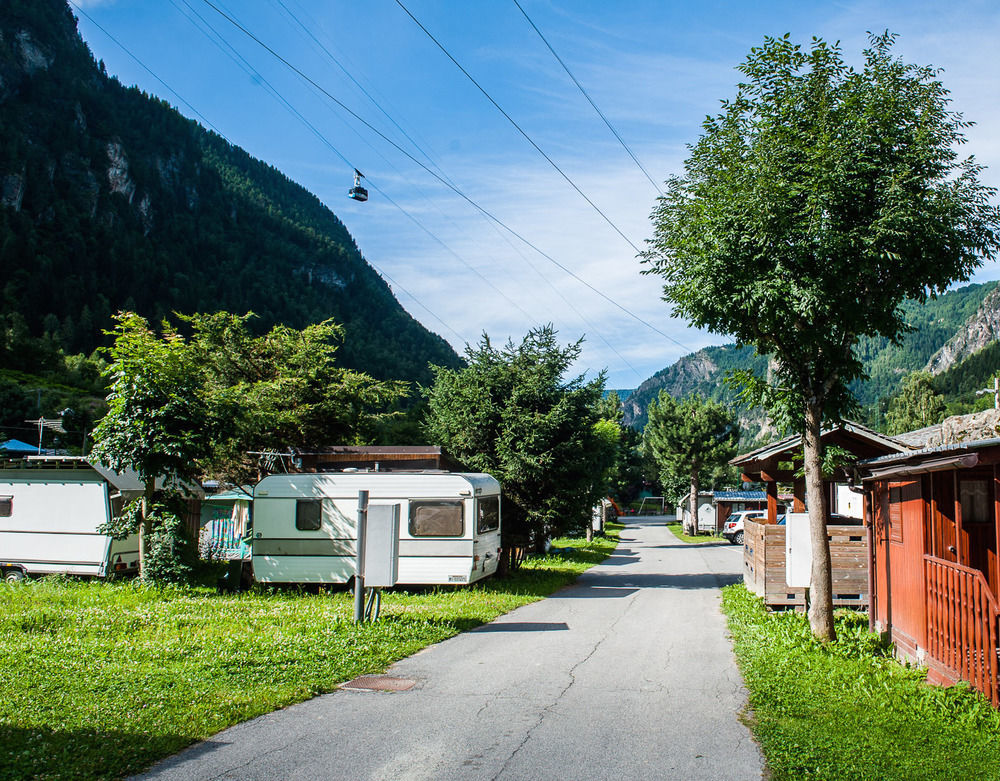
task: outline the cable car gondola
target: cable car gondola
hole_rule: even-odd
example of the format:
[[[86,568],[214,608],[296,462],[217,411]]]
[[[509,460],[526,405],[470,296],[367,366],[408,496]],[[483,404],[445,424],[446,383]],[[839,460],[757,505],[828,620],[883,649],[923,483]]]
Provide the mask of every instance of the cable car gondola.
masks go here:
[[[368,200],[368,193],[367,189],[361,186],[361,179],[364,175],[356,169],[355,170],[354,186],[348,191],[348,197],[358,201],[363,202]]]

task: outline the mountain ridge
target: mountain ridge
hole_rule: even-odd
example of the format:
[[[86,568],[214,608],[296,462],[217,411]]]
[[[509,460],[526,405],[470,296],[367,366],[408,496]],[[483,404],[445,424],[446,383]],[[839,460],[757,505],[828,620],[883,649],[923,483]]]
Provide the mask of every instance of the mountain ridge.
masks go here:
[[[112,312],[130,308],[155,322],[176,312],[214,311],[255,312],[258,331],[279,323],[299,328],[332,317],[345,328],[345,339],[339,354],[344,365],[380,378],[430,382],[429,362],[454,367],[462,361],[444,339],[426,329],[404,310],[380,275],[367,263],[343,222],[317,198],[282,173],[182,115],[166,103],[108,75],[78,34],[75,18],[64,0],[6,0],[0,14],[0,219],[0,266],[7,272],[0,286],[0,315],[11,329],[22,324],[34,338],[47,335],[67,352],[88,352],[105,342]]]

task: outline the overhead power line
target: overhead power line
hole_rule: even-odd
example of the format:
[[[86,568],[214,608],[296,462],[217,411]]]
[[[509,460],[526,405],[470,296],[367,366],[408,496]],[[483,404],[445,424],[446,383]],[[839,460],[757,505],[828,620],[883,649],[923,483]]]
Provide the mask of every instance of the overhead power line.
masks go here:
[[[397,4],[414,22],[476,87],[508,121],[564,179],[608,224],[618,235],[628,243],[637,254],[642,253],[639,248],[583,191],[541,148],[527,133],[496,101],[480,84],[410,11],[400,0],[394,0]]]
[[[634,153],[626,143],[622,137],[606,116],[596,104],[588,92],[577,79],[540,30],[517,0],[512,0],[530,25],[534,30],[577,87],[641,171],[662,197],[664,194],[658,183],[653,179]]]
[[[423,148],[353,75],[348,69],[311,30],[320,26],[299,6],[310,25],[306,25],[286,4],[284,0],[272,0],[347,77],[379,111],[447,181],[454,184],[440,165],[427,150]],[[517,245],[513,244],[509,235],[477,210],[476,214],[496,233],[580,320],[620,361],[641,379],[642,375],[634,367],[603,334],[600,330],[583,315],[549,279],[540,273],[536,267]],[[447,220],[454,224],[419,187],[411,183],[415,190]],[[405,180],[404,175],[373,147],[370,147]],[[535,318],[515,303],[516,308],[534,322]],[[466,263],[470,270],[481,276],[478,271]],[[454,251],[442,244],[454,256]],[[425,227],[418,223],[418,227],[426,231]],[[437,237],[430,234],[434,240],[440,242]],[[373,185],[385,197],[384,193]]]
[[[214,125],[199,111],[180,94],[155,73],[126,46],[97,22],[73,0],[70,0],[74,7],[92,24],[112,41],[144,70],[161,84],[175,97],[221,137],[231,144],[234,143],[225,134]],[[412,293],[396,281],[371,261],[366,259],[368,264],[380,275],[412,299],[417,305],[458,338],[462,342],[469,343],[469,339],[463,336],[443,320],[431,309]],[[350,162],[335,148],[329,142],[315,127],[290,104],[281,97],[268,82],[267,86],[275,96],[285,104],[286,108],[306,123],[329,148],[349,166]],[[259,77],[262,81],[266,81],[243,57],[236,54],[252,72],[254,76]],[[192,8],[191,10],[212,30],[210,25]],[[208,36],[224,53],[225,51],[215,40]],[[406,214],[401,207],[393,202],[395,206]],[[234,58],[234,62],[240,63]]]
[[[581,277],[519,233],[456,186],[433,170],[407,150],[354,111],[313,79],[210,0],[201,0],[209,7],[289,69],[315,88],[350,115],[442,184],[498,225],[565,273],[628,316],[687,352],[693,352],[689,347],[638,315]]]

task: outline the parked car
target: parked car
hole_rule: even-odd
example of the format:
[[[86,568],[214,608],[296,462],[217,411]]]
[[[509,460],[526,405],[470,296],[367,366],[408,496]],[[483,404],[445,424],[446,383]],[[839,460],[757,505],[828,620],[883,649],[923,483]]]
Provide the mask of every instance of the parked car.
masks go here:
[[[721,535],[728,540],[731,544],[742,545],[744,538],[744,520],[749,519],[755,521],[767,520],[767,512],[763,510],[746,510],[744,511],[738,511],[730,515],[726,521]]]

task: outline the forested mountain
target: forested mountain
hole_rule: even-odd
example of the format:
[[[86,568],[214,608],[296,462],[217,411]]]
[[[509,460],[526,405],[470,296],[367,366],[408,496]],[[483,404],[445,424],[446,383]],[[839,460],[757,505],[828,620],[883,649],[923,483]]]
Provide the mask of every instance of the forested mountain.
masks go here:
[[[278,322],[300,328],[331,316],[346,329],[345,343],[339,355],[344,365],[383,378],[429,381],[428,362],[457,367],[460,359],[444,340],[426,330],[400,306],[381,277],[367,264],[343,223],[314,196],[276,170],[187,119],[164,102],[109,77],[78,35],[74,18],[64,0],[4,0],[0,5],[0,330],[0,368],[32,371],[30,350],[16,350],[11,343],[40,338],[67,353],[88,352],[101,343],[113,312],[127,308],[155,320],[177,311],[255,311],[259,332]]]
[[[862,339],[857,350],[870,379],[855,383],[853,390],[863,409],[862,417],[877,426],[879,402],[897,391],[904,376],[911,372],[923,369],[936,354],[958,334],[983,331],[983,308],[999,294],[987,298],[992,291],[998,290],[998,282],[963,286],[921,304],[910,301],[903,304],[910,330],[897,346],[885,339]],[[737,368],[750,368],[763,377],[767,372],[767,359],[756,354],[753,348],[730,345],[710,347],[688,355],[646,380],[624,403],[626,422],[641,429],[646,423],[646,409],[662,388],[678,399],[696,392],[729,405],[736,410],[743,428],[742,444],[747,445],[777,433],[770,429],[763,411],[751,409],[739,403],[736,391],[723,380],[726,374]],[[996,357],[994,344],[960,364],[934,381],[942,388],[961,385],[963,389],[982,381],[981,375],[992,358]]]

